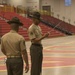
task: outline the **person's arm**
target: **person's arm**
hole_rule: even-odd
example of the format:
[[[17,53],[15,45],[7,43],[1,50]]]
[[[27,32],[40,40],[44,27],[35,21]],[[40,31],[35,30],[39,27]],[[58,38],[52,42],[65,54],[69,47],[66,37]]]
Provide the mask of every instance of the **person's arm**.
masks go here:
[[[2,39],[1,42],[1,50],[4,55],[6,55],[6,53],[3,43]]]
[[[41,38],[36,38],[32,39],[33,43],[34,41],[35,43],[40,41],[47,37],[48,37],[49,33],[44,34]]]
[[[25,62],[26,63],[25,70],[26,74],[29,70],[29,66],[28,59],[27,51],[26,50],[22,50],[24,51],[21,51],[23,59]]]
[[[1,49],[2,52],[5,56],[6,54],[6,53],[4,49]]]
[[[36,38],[36,34],[34,29],[30,29],[32,30],[28,30],[29,37],[31,40],[31,41],[36,43],[47,37],[48,37],[49,33],[44,34],[41,38]],[[40,31],[41,31],[41,30],[40,29]]]
[[[20,44],[21,51],[22,57],[26,64],[25,69],[26,74],[29,70],[29,68],[28,57],[26,49],[25,40],[23,39],[21,39]]]

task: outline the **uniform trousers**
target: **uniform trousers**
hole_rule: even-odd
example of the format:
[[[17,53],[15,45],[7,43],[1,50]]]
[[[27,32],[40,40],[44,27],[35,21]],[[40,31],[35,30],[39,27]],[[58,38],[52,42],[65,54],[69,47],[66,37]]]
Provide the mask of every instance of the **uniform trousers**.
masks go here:
[[[31,75],[41,75],[42,71],[42,65],[43,55],[42,51],[43,49],[42,45],[36,44],[32,44],[30,48],[31,61]]]
[[[7,72],[8,74],[6,75],[23,75],[23,62],[22,58],[7,58],[6,62]]]

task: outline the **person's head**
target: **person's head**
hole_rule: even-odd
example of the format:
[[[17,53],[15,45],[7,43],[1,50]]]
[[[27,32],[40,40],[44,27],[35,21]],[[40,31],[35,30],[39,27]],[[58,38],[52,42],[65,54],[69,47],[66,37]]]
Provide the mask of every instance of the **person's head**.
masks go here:
[[[37,25],[40,23],[40,16],[41,16],[39,12],[34,12],[32,17],[33,19],[34,24]]]
[[[19,28],[19,26],[23,26],[23,22],[22,24],[19,19],[16,17],[14,17],[6,23],[10,24],[12,30],[14,30],[18,32]]]

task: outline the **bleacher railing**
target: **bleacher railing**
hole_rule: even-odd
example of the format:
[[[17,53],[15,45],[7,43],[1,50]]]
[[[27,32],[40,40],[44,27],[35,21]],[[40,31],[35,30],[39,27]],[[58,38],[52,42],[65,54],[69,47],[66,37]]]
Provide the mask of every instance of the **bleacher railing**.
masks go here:
[[[0,12],[14,12],[14,6],[6,5],[1,5],[0,8]]]

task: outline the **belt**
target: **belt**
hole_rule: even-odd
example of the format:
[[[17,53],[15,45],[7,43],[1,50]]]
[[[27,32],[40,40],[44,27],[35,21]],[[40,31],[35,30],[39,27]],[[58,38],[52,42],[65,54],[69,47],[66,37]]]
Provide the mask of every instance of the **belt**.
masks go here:
[[[38,44],[32,43],[32,45],[38,46],[42,46],[42,44]]]
[[[20,56],[7,56],[7,58],[23,58]]]

